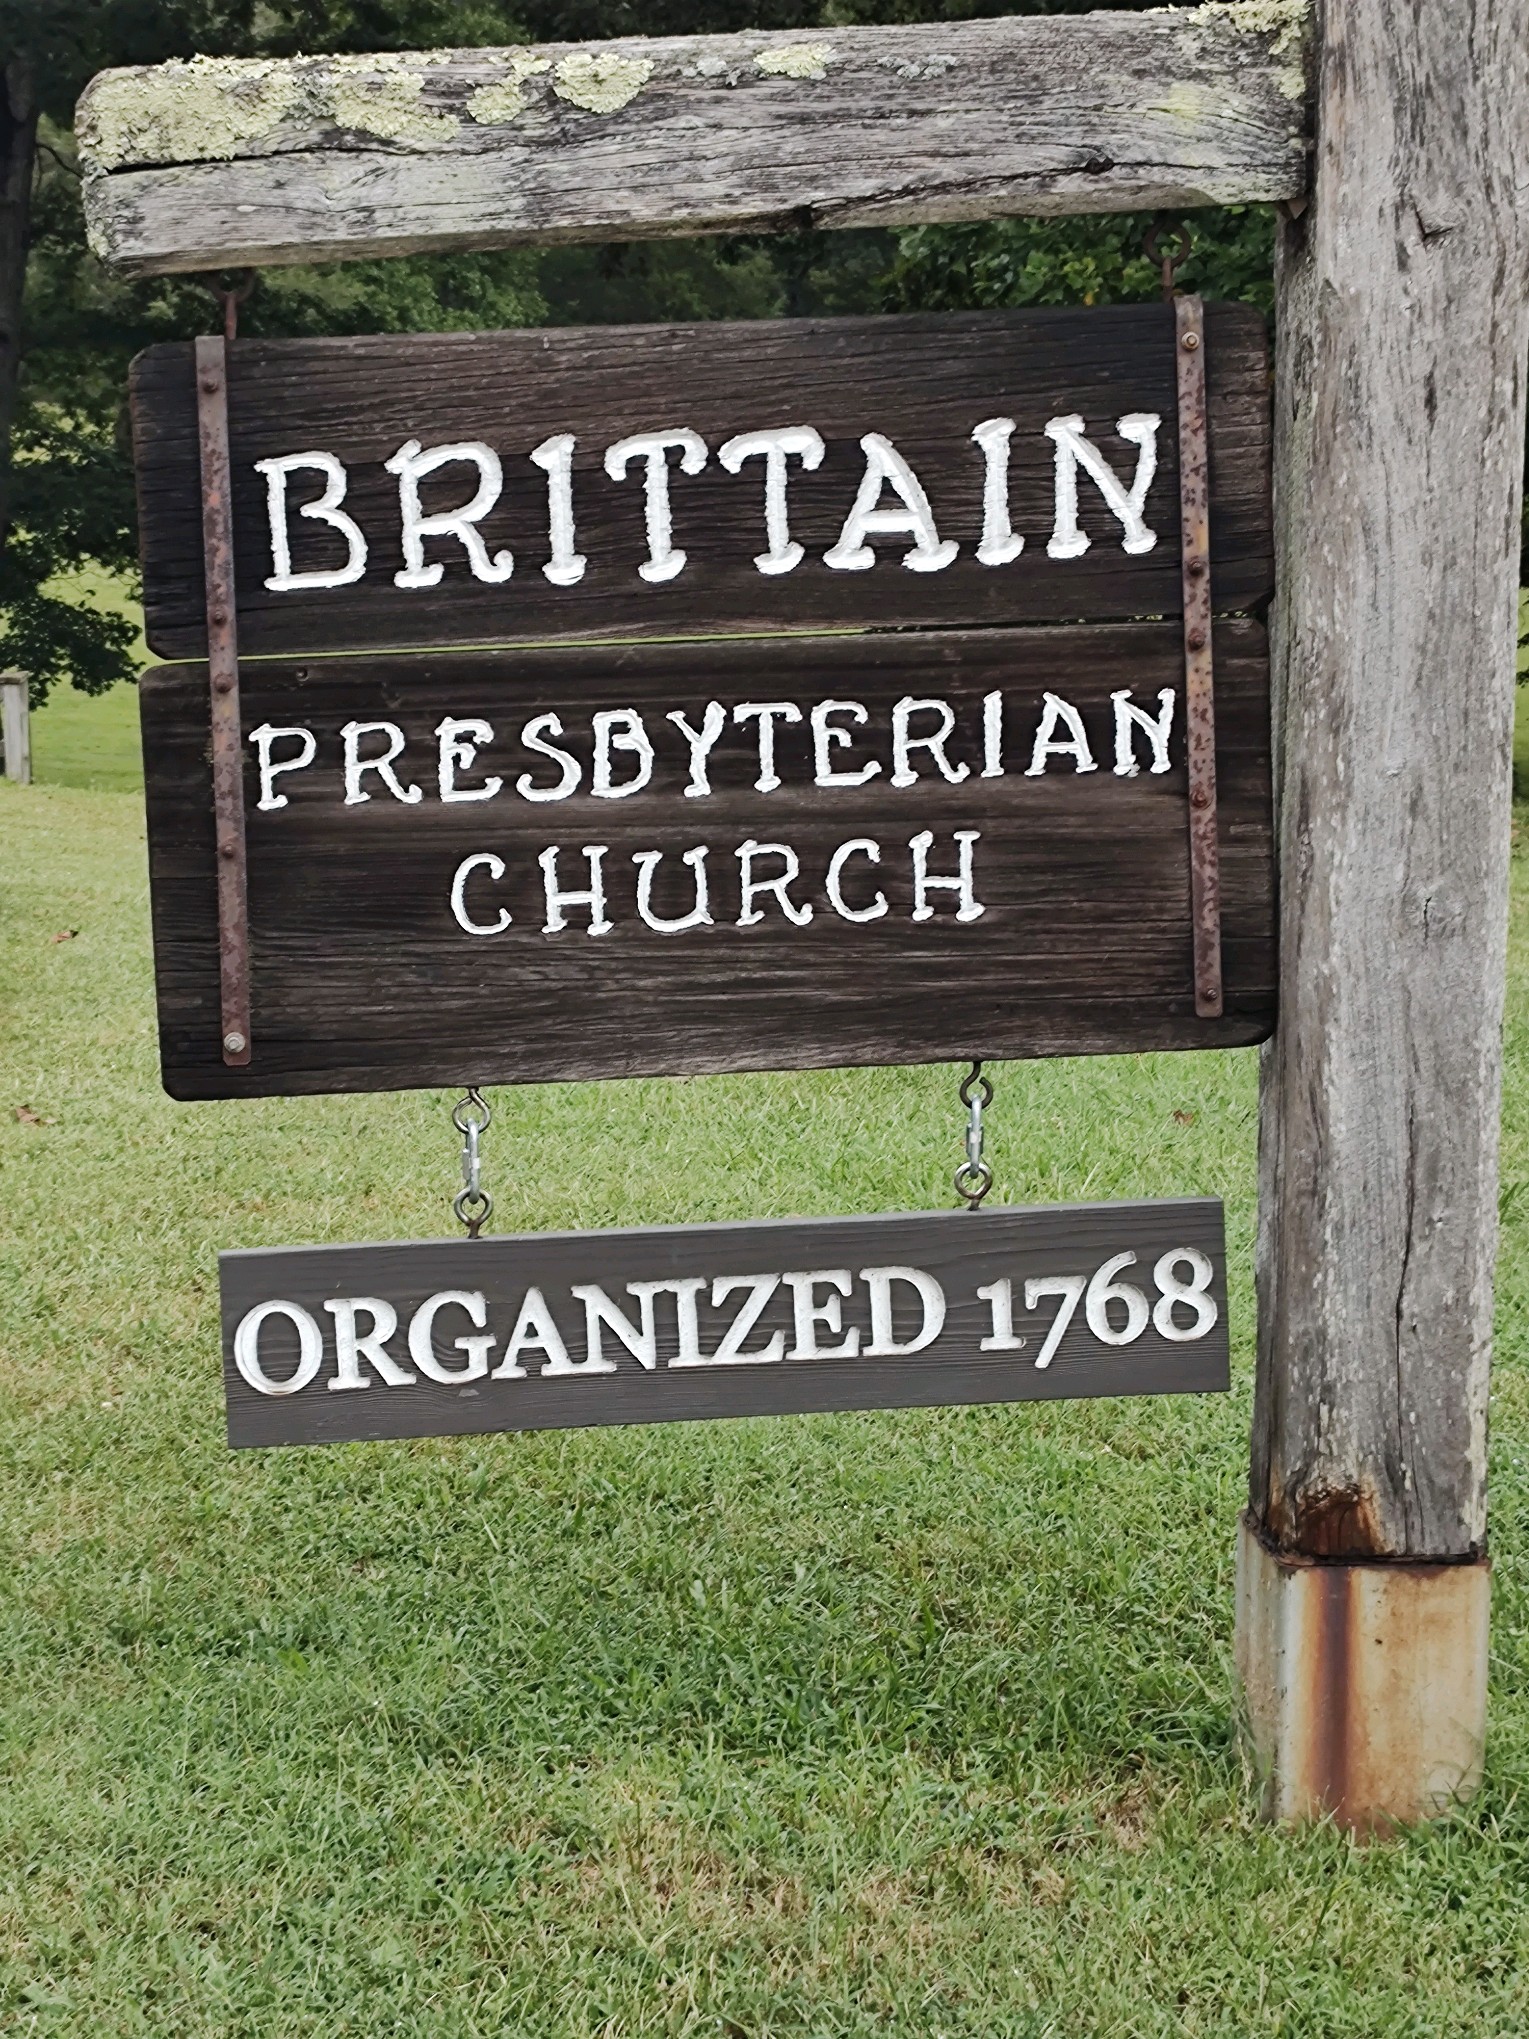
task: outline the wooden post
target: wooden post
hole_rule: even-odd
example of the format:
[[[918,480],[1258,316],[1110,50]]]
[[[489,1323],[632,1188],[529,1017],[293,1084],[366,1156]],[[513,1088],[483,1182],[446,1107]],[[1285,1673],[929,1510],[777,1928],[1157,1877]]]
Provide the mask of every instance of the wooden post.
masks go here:
[[[11,669],[0,675],[0,738],[3,742],[5,776],[25,786],[31,783],[31,766],[29,712],[29,691],[30,675]]]
[[[1359,1831],[1425,1815],[1474,1786],[1484,1732],[1487,1617],[1485,1460],[1505,961],[1516,574],[1528,339],[1524,204],[1529,185],[1529,0],[1323,0],[1312,200],[1280,233],[1276,447],[1280,593],[1273,623],[1282,954],[1280,1031],[1265,1053],[1261,1147],[1260,1346],[1249,1513],[1239,1549],[1239,1661],[1270,1812],[1283,1817],[1326,1811]]]

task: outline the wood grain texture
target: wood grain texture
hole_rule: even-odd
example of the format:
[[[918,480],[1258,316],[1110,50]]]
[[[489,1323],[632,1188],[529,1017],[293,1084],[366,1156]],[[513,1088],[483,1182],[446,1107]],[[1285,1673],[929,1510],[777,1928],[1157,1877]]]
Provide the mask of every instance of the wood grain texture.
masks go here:
[[[1426,0],[1401,10],[1377,0],[1325,0],[1314,204],[1281,234],[1277,417],[1280,584],[1275,657],[1280,796],[1282,1024],[1265,1060],[1262,1143],[1260,1360],[1250,1498],[1256,1523],[1279,1549],[1341,1558],[1461,1558],[1483,1547],[1509,834],[1514,622],[1528,340],[1524,195],[1529,186],[1529,7],[1521,0]]]
[[[1230,1378],[1222,1205],[1187,1197],[1146,1202],[765,1222],[394,1244],[235,1251],[219,1255],[229,1444],[243,1447],[789,1413],[1226,1390]],[[921,1351],[900,1356],[797,1357],[796,1285],[779,1282],[742,1349],[755,1353],[780,1338],[780,1361],[673,1366],[680,1349],[676,1297],[653,1297],[654,1366],[605,1328],[599,1357],[616,1361],[613,1373],[547,1376],[545,1349],[516,1357],[527,1378],[495,1380],[528,1288],[538,1287],[575,1367],[588,1358],[588,1322],[572,1285],[597,1285],[640,1333],[641,1307],[626,1283],[705,1280],[695,1297],[698,1355],[711,1360],[746,1296],[738,1290],[712,1301],[714,1279],[843,1269],[839,1333],[825,1324],[810,1335],[815,1347],[873,1343],[869,1288],[860,1270],[912,1266],[938,1283],[946,1312],[941,1330]],[[1156,1306],[1160,1257],[1187,1247],[1209,1262],[1208,1305],[1176,1304],[1168,1316],[1175,1338],[1149,1320],[1129,1344],[1100,1340],[1080,1306],[1044,1367],[1036,1364],[1060,1301],[1050,1293],[1025,1308],[1026,1280],[1088,1276],[1121,1252],[1137,1258],[1118,1272]],[[235,1365],[234,1334],[247,1313],[276,1298],[304,1309],[324,1334],[324,1356],[310,1381],[286,1395],[257,1391]],[[427,1297],[454,1291],[483,1297],[490,1372],[465,1383],[433,1381],[409,1352],[408,1327]],[[398,1327],[381,1349],[413,1381],[385,1381],[363,1364],[364,1387],[337,1390],[336,1317],[326,1300],[374,1297],[393,1309]],[[295,1376],[300,1349],[294,1321],[271,1318],[255,1343],[256,1376],[279,1384]],[[475,1328],[461,1304],[448,1304],[434,1318],[428,1356],[455,1374],[471,1363],[454,1341]],[[1018,1350],[981,1350],[995,1323],[979,1286],[1009,1280]],[[912,1344],[929,1321],[909,1283],[887,1284],[894,1343]],[[1115,1300],[1105,1314],[1113,1333],[1127,1328],[1127,1302]],[[802,1294],[807,1307],[830,1300],[827,1283]],[[1169,1278],[1193,1282],[1194,1270],[1180,1262]],[[356,1319],[363,1336],[376,1320],[366,1311]]]
[[[409,645],[684,634],[710,631],[995,624],[1177,613],[1181,605],[1174,312],[1156,306],[239,343],[229,349],[239,640],[244,655]],[[154,346],[135,362],[132,385],[147,637],[163,656],[203,656],[205,628],[191,343]],[[1262,316],[1246,305],[1207,306],[1213,597],[1222,611],[1253,607],[1273,588],[1267,345]],[[401,588],[399,480],[382,465],[410,438],[429,446],[482,440],[502,459],[503,493],[479,527],[489,553],[509,547],[515,571],[498,585],[475,578],[457,538],[427,538],[424,556],[445,569],[435,588]],[[370,542],[365,577],[345,587],[274,592],[266,485],[256,460],[318,448],[336,455],[349,475],[345,507]],[[1091,548],[1079,558],[1048,558],[1055,517],[1055,447],[1043,428],[1054,417],[1078,414],[1113,469],[1129,484],[1141,449],[1116,433],[1120,418],[1145,411],[1162,418],[1147,514],[1156,547],[1127,555],[1122,526],[1086,475],[1078,482],[1079,516]],[[941,536],[961,552],[941,571],[906,571],[907,537],[878,540],[874,567],[850,572],[825,565],[863,480],[865,433],[889,436],[927,491]],[[629,434],[684,425],[705,439],[710,458],[696,476],[669,471],[674,541],[689,557],[674,580],[647,583],[642,464],[617,481],[604,468],[604,449]],[[717,452],[737,432],[811,424],[827,446],[815,473],[791,460],[786,496],[792,534],[807,554],[793,571],[766,575],[753,562],[765,549],[763,461],[727,472]],[[985,462],[971,431],[994,416],[1011,418],[1010,510],[1025,551],[1002,567],[979,564]],[[585,576],[571,587],[549,583],[548,476],[526,456],[550,434],[573,432],[573,505]],[[345,540],[296,510],[323,486],[312,471],[292,483],[292,556],[297,571],[332,570],[346,560]],[[454,462],[420,484],[426,510],[462,505],[478,473]]]
[[[1175,623],[447,655],[244,665],[244,721],[314,729],[315,763],[278,781],[290,804],[262,813],[249,745],[245,749],[255,1048],[247,1070],[225,1069],[218,1053],[217,950],[205,667],[160,668],[141,682],[162,1061],[167,1088],[184,1098],[1237,1045],[1262,1039],[1275,1016],[1266,639],[1257,622],[1221,623],[1215,640],[1225,1016],[1194,1017],[1180,631]],[[777,728],[778,789],[761,794],[755,726],[732,728],[711,753],[711,795],[688,798],[688,750],[668,711],[700,727],[708,703],[791,702],[805,720]],[[381,717],[405,733],[400,783],[422,791],[410,806],[389,795],[343,804],[341,727]],[[589,792],[594,712],[639,710],[656,750],[651,784],[626,799]],[[891,711],[905,697],[948,699],[957,720],[947,758],[967,775],[950,785],[923,753],[915,785],[891,786]],[[1125,687],[1150,708],[1163,687],[1176,696],[1169,771],[1116,777],[1111,692]],[[549,936],[539,854],[555,844],[563,886],[586,870],[585,845],[606,845],[610,933],[591,939],[586,908]],[[789,897],[814,917],[797,927],[767,898],[760,923],[741,927],[741,845],[749,840],[790,845],[803,870]],[[437,797],[437,728],[444,716],[480,716],[494,728],[467,781],[504,780],[493,800],[445,805]],[[865,707],[844,767],[881,766],[864,787],[815,787],[807,711],[829,697]],[[707,845],[714,924],[669,937],[644,926],[635,912],[636,855],[664,850],[652,900],[657,915],[681,918],[695,897],[682,852]],[[955,831],[976,829],[974,893],[984,915],[959,924],[956,895],[931,895],[934,917],[914,922],[913,836],[932,832],[929,871],[956,875]],[[514,789],[529,766],[543,788],[557,776],[519,743],[525,722],[557,712],[585,776],[571,798],[534,805]],[[1099,770],[1076,774],[1068,760],[1026,777],[1046,691],[1076,706]],[[506,874],[474,879],[471,910],[480,923],[510,910],[513,925],[491,937],[465,935],[448,910],[453,873],[468,854],[501,856]],[[856,837],[879,842],[883,863],[857,862],[844,886],[857,911],[886,896],[885,916],[853,925],[832,908],[825,877],[834,847]],[[1004,777],[982,777],[982,697],[1004,695]]]
[[[196,62],[101,74],[76,111],[92,247],[109,264],[138,274],[550,242],[811,226],[842,227],[1291,199],[1305,189],[1307,103],[1304,0],[1256,0],[1256,4],[1028,19],[451,51],[405,56]]]

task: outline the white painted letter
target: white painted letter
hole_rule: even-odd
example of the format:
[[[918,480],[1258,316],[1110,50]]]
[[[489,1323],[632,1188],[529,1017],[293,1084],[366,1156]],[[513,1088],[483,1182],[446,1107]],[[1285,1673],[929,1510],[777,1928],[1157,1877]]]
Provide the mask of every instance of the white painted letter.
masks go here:
[[[763,792],[775,790],[782,783],[775,768],[775,722],[798,723],[803,719],[800,708],[789,702],[736,704],[733,710],[733,721],[740,725],[750,718],[758,718],[759,775],[755,783],[756,790]]]
[[[799,874],[800,868],[796,852],[784,844],[761,843],[749,838],[736,852],[741,865],[741,910],[737,926],[757,925],[765,916],[754,907],[755,896],[774,893],[785,917],[795,925],[806,925],[813,917],[811,903],[796,907],[789,898],[787,888]],[[753,873],[754,859],[764,856],[779,856],[786,866],[783,872],[772,878],[756,879]]]
[[[711,924],[705,863],[707,852],[706,846],[698,846],[683,853],[682,861],[692,868],[695,892],[694,906],[689,913],[678,919],[664,919],[652,913],[651,898],[654,875],[663,855],[661,851],[651,850],[633,854],[633,861],[638,870],[636,901],[639,917],[654,931],[667,935],[678,934],[698,926]]]
[[[366,539],[352,518],[338,508],[346,495],[347,473],[337,458],[327,452],[313,451],[254,462],[255,471],[266,475],[268,519],[273,571],[264,583],[267,589],[279,592],[337,587],[359,580],[365,572],[367,553]],[[302,467],[320,471],[326,476],[324,492],[317,501],[299,506],[299,515],[325,524],[340,532],[346,541],[347,559],[344,568],[292,573],[287,498],[287,477]]]
[[[433,1380],[448,1385],[471,1381],[486,1376],[493,1337],[485,1331],[487,1305],[483,1292],[447,1291],[430,1296],[412,1315],[407,1339],[412,1359],[421,1372]],[[465,1364],[454,1369],[446,1367],[435,1354],[433,1339],[435,1317],[439,1310],[447,1305],[462,1307],[480,1335],[459,1337],[451,1343],[466,1356]]]
[[[714,1278],[710,1299],[713,1309],[720,1308],[725,1298],[740,1288],[748,1290],[748,1295],[715,1351],[709,1358],[676,1359],[673,1365],[704,1364],[711,1365],[772,1363],[781,1360],[784,1354],[784,1333],[777,1331],[758,1350],[743,1350],[744,1341],[755,1327],[780,1283],[778,1274]]]
[[[568,924],[564,909],[569,906],[589,905],[591,913],[588,935],[597,936],[609,933],[612,923],[606,918],[602,865],[608,846],[583,846],[583,853],[589,861],[590,884],[588,889],[580,891],[559,889],[557,868],[558,848],[552,845],[541,852],[538,860],[544,876],[544,890],[547,916],[543,931],[548,934],[563,930]]]
[[[505,1347],[501,1364],[490,1374],[492,1379],[524,1379],[527,1371],[517,1363],[521,1353],[531,1348],[538,1348],[547,1354],[547,1361],[540,1370],[544,1374],[565,1374],[588,1370],[574,1365],[541,1290],[533,1285],[527,1289],[514,1326]],[[609,1371],[609,1367],[602,1366],[594,1371]]]
[[[889,439],[878,433],[867,433],[859,441],[866,456],[866,468],[857,496],[835,546],[823,557],[830,568],[852,571],[867,570],[875,564],[875,553],[865,540],[870,536],[910,535],[915,541],[901,563],[912,571],[931,572],[947,567],[959,552],[955,541],[940,541],[929,500],[915,473]],[[883,509],[878,507],[885,485],[889,483],[903,507]]]
[[[627,1292],[637,1296],[641,1321],[635,1326],[598,1285],[570,1285],[570,1293],[583,1304],[585,1315],[587,1359],[586,1370],[615,1371],[617,1362],[603,1358],[602,1327],[609,1328],[646,1370],[654,1370],[657,1362],[654,1299],[654,1284],[641,1283],[627,1284]]]
[[[394,798],[406,804],[417,804],[423,796],[417,785],[403,786],[394,772],[392,761],[400,755],[405,746],[404,734],[396,724],[384,721],[363,723],[353,721],[343,726],[345,804],[359,804],[373,797],[361,787],[363,773],[375,771]],[[359,754],[360,739],[379,732],[387,738],[387,746],[382,755],[374,759],[362,759]]]
[[[470,802],[491,799],[500,791],[503,782],[499,776],[490,775],[479,788],[459,787],[456,781],[456,771],[474,769],[478,748],[494,740],[494,730],[488,722],[479,718],[458,718],[447,717],[435,728],[439,744],[438,783],[441,802]]]
[[[763,455],[765,462],[765,509],[768,551],[755,557],[754,563],[761,574],[776,575],[791,571],[804,557],[802,545],[790,539],[787,505],[787,458],[793,454],[801,459],[804,470],[813,472],[821,465],[825,448],[820,434],[812,427],[793,427],[780,430],[745,433],[731,438],[719,449],[718,460],[727,471],[736,475],[747,458]]]
[[[416,1377],[398,1365],[385,1350],[386,1341],[397,1329],[397,1316],[392,1304],[380,1298],[356,1297],[325,1301],[324,1308],[335,1318],[336,1377],[327,1384],[331,1392],[366,1388],[371,1385],[361,1374],[361,1361],[367,1361],[386,1385],[412,1384]],[[363,1310],[371,1319],[371,1330],[364,1336],[358,1334],[357,1317]]]
[[[636,793],[648,784],[652,773],[654,753],[640,714],[631,708],[596,712],[592,718],[594,747],[591,787],[592,796],[620,800]],[[617,751],[634,755],[638,761],[635,777],[617,787],[612,780],[613,756]]]
[[[557,713],[546,713],[533,718],[523,726],[520,739],[523,747],[553,760],[560,768],[559,782],[550,789],[537,789],[527,774],[519,775],[515,790],[526,800],[538,803],[554,802],[569,797],[581,782],[582,770],[579,760],[572,754],[543,740],[542,731],[561,737],[564,728]]]
[[[946,700],[905,697],[894,704],[892,715],[893,768],[890,784],[903,789],[916,784],[918,776],[909,763],[912,751],[927,749],[944,780],[952,784],[960,783],[969,776],[969,766],[963,762],[951,765],[943,746],[955,727],[956,715]],[[910,736],[908,726],[912,715],[928,711],[940,717],[940,727],[933,735],[915,738]]]
[[[981,776],[987,778],[1003,776],[1003,697],[1001,691],[991,691],[983,697],[983,732],[984,766]]]
[[[1142,519],[1145,502],[1157,465],[1156,434],[1161,421],[1157,414],[1129,414],[1117,420],[1118,435],[1139,448],[1135,477],[1128,492],[1098,450],[1086,437],[1084,420],[1078,414],[1054,418],[1043,428],[1055,445],[1055,523],[1047,548],[1050,558],[1071,559],[1086,553],[1092,543],[1077,521],[1077,472],[1080,464],[1096,483],[1106,503],[1125,529],[1121,548],[1128,554],[1142,554],[1153,550],[1158,538]]]
[[[1047,690],[1043,695],[1043,711],[1033,746],[1031,763],[1026,770],[1025,776],[1039,776],[1046,772],[1050,756],[1071,756],[1077,773],[1091,772],[1098,769],[1090,751],[1085,730],[1079,713],[1070,703]],[[1065,738],[1058,738],[1055,733],[1059,722],[1065,724],[1070,734]]]
[[[624,479],[630,460],[641,457],[645,462],[645,516],[649,558],[637,568],[639,576],[649,583],[667,582],[681,572],[688,555],[672,545],[672,521],[666,452],[672,448],[680,452],[680,472],[692,476],[699,474],[707,462],[707,445],[695,432],[680,427],[673,431],[631,435],[610,446],[605,453],[605,470],[612,480]]]
[[[859,1330],[852,1327],[845,1333],[842,1321],[842,1298],[851,1295],[853,1283],[848,1269],[785,1273],[781,1279],[792,1289],[794,1342],[786,1356],[790,1359],[826,1359],[854,1357],[859,1352]],[[831,1334],[845,1334],[837,1346],[819,1347],[816,1334],[820,1324]],[[825,1284],[831,1292],[821,1303],[815,1299],[814,1289]]]
[[[514,563],[511,552],[500,550],[490,558],[476,525],[495,505],[502,490],[502,470],[498,455],[483,442],[461,442],[422,449],[419,441],[410,438],[383,466],[399,478],[401,541],[406,565],[394,574],[395,586],[410,589],[434,586],[442,580],[445,568],[440,561],[425,565],[422,540],[428,536],[454,536],[463,545],[473,577],[486,583],[502,583],[512,575]],[[419,481],[447,463],[471,462],[478,468],[478,488],[469,502],[458,509],[426,516],[420,502]]]
[[[872,760],[856,771],[835,771],[831,759],[833,747],[848,747],[854,740],[851,731],[834,725],[829,719],[832,715],[847,714],[853,722],[863,726],[868,721],[868,712],[862,703],[851,701],[826,700],[816,703],[810,713],[815,769],[815,784],[820,787],[862,785],[882,771],[879,761]]]
[[[1163,688],[1158,692],[1159,714],[1155,718],[1131,700],[1130,690],[1112,691],[1111,698],[1115,713],[1115,774],[1121,776],[1137,776],[1139,769],[1133,753],[1133,728],[1139,728],[1147,734],[1152,754],[1149,771],[1155,774],[1168,772],[1170,768],[1168,748],[1173,718],[1175,697],[1172,688]]]
[[[304,768],[311,763],[316,753],[316,740],[311,730],[302,726],[280,727],[266,723],[251,731],[248,740],[257,747],[260,792],[257,811],[274,811],[288,805],[288,795],[273,792],[274,781],[279,774]],[[273,763],[272,747],[276,741],[284,738],[297,738],[300,746],[299,754],[293,758]]]
[[[860,1275],[869,1290],[870,1304],[871,1342],[862,1350],[865,1357],[905,1356],[919,1351],[933,1343],[942,1330],[946,1314],[946,1298],[940,1283],[925,1271],[905,1266],[860,1269]],[[914,1288],[920,1300],[923,1321],[913,1339],[900,1343],[895,1340],[891,1285],[898,1280]]]
[[[466,908],[465,893],[467,881],[476,869],[484,869],[493,881],[498,882],[504,877],[506,868],[502,859],[493,853],[477,853],[463,860],[455,871],[450,894],[450,905],[454,918],[467,934],[477,936],[497,935],[512,923],[509,910],[501,907],[493,924],[478,923],[471,919]]]
[[[303,1307],[284,1300],[272,1300],[254,1307],[242,1318],[234,1333],[233,1352],[236,1366],[243,1379],[257,1392],[270,1397],[296,1394],[308,1385],[318,1373],[323,1358],[323,1334],[315,1319]],[[299,1344],[298,1364],[292,1374],[279,1380],[267,1376],[259,1360],[259,1336],[264,1323],[274,1316],[284,1316],[296,1328]]]
[[[708,796],[711,790],[706,765],[709,754],[719,738],[726,724],[726,712],[721,703],[714,700],[707,702],[700,732],[694,729],[682,711],[669,711],[667,717],[685,736],[690,750],[690,778],[685,790],[685,797],[694,798]]]
[[[984,566],[999,566],[1010,562],[1022,552],[1025,539],[1011,530],[1008,482],[1010,447],[1016,421],[1005,417],[994,417],[974,427],[971,436],[984,453],[983,534],[975,556]]]
[[[572,500],[571,467],[575,436],[567,433],[550,436],[530,452],[529,459],[548,474],[548,499],[550,559],[542,568],[543,576],[556,586],[570,586],[582,579],[586,569],[587,559],[575,550],[575,529]]]
[[[873,865],[881,862],[879,844],[871,839],[854,839],[841,844],[835,851],[828,868],[825,887],[830,904],[839,916],[853,923],[866,923],[883,917],[888,912],[888,903],[884,894],[878,890],[871,905],[861,910],[851,909],[844,899],[841,888],[844,866],[852,855],[861,854]]]
[[[958,845],[958,875],[953,878],[930,877],[927,867],[928,852],[934,840],[931,831],[922,831],[909,841],[913,857],[914,903],[911,919],[921,922],[933,917],[934,909],[928,902],[928,894],[938,889],[957,893],[959,902],[955,917],[958,922],[971,922],[985,913],[985,906],[975,901],[973,890],[973,846],[980,836],[978,831],[954,831],[952,840]]]

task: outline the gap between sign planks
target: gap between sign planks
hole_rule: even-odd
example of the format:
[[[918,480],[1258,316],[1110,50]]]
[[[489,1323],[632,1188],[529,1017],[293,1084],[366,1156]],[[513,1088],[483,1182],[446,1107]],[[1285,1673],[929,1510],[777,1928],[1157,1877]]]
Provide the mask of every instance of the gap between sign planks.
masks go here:
[[[1311,9],[1304,0],[1218,0],[1194,9],[901,26],[282,60],[201,59],[102,74],[87,89],[76,114],[88,227],[95,252],[118,269],[146,273],[565,241],[801,227],[842,227],[1300,199],[1306,190]]]

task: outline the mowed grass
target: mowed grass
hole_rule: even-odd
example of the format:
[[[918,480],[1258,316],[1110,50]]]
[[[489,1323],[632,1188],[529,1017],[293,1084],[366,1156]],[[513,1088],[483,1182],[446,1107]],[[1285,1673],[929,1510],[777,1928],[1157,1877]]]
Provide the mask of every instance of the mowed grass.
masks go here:
[[[1258,1826],[1237,1741],[1230,1660],[1232,1531],[1244,1491],[1250,1398],[1256,1059],[1246,1054],[1003,1067],[992,1122],[999,1195],[1012,1200],[1220,1192],[1229,1206],[1236,1386],[1230,1397],[784,1419],[230,1456],[223,1445],[215,1286],[219,1246],[444,1234],[457,1157],[441,1094],[177,1106],[157,1087],[140,800],[54,781],[0,792],[0,1203],[2,1207],[0,1464],[0,2030],[101,2039],[721,2035],[726,2039],[1077,2039],[1077,2035],[1509,2035],[1529,2030],[1529,1765],[1525,1313],[1529,1276],[1529,852],[1517,856],[1494,1452],[1495,1636],[1487,1787],[1458,1817],[1381,1847]],[[954,1068],[498,1091],[487,1167],[504,1229],[946,1206],[959,1149]]]

